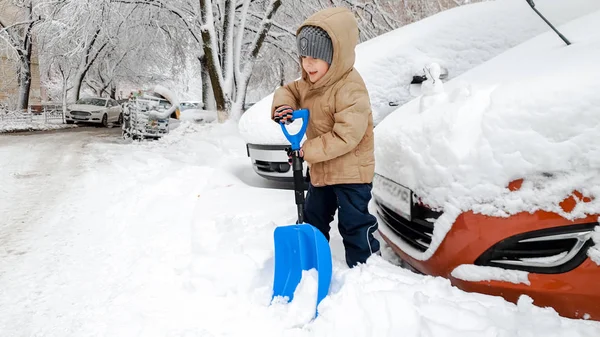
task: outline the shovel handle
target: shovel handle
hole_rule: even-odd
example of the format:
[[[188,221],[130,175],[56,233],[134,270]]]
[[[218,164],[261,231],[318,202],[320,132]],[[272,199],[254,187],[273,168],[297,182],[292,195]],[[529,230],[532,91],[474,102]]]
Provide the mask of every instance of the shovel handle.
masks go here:
[[[283,132],[285,136],[291,144],[291,149],[295,151],[300,149],[300,144],[305,134],[308,125],[309,111],[308,109],[301,109],[293,111],[292,117],[294,120],[298,119],[302,119],[302,124],[301,128],[298,133],[292,135],[288,131],[284,123],[280,124]]]

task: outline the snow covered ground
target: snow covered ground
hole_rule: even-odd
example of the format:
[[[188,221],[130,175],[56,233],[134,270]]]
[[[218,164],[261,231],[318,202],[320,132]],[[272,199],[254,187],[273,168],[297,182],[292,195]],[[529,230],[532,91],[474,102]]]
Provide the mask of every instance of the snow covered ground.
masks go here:
[[[0,133],[14,132],[29,131],[45,131],[63,129],[70,128],[74,128],[78,126],[76,125],[63,123],[62,120],[53,120],[45,121],[42,116],[41,118],[34,118],[28,121],[22,120],[7,120],[0,119]]]
[[[365,265],[352,269],[345,267],[340,237],[336,230],[332,236],[334,274],[329,296],[321,303],[319,317],[310,322],[315,293],[313,276],[307,274],[292,303],[270,305],[273,265],[273,231],[276,226],[294,223],[295,209],[293,192],[289,190],[254,187],[248,177],[252,171],[246,156],[245,144],[234,123],[197,125],[182,122],[177,129],[157,142],[128,143],[111,133],[66,132],[52,135],[0,136],[0,214],[0,336],[159,336],[180,337],[229,336],[390,336],[425,337],[600,336],[600,322],[561,319],[552,309],[534,307],[526,296],[516,305],[497,297],[465,293],[451,286],[447,279],[421,276],[396,266],[381,257],[374,257]],[[59,145],[53,155],[49,144]],[[386,249],[384,256],[390,259],[390,252]]]

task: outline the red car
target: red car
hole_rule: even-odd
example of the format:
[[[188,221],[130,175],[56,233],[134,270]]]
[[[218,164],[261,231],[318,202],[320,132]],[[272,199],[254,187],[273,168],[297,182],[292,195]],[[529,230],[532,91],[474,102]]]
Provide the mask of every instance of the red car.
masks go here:
[[[424,274],[449,278],[454,285],[464,290],[500,296],[515,303],[521,294],[525,294],[533,298],[535,305],[552,307],[562,316],[574,318],[588,318],[600,320],[600,289],[594,285],[600,280],[600,267],[588,257],[587,251],[594,243],[591,236],[598,223],[598,214],[570,221],[555,213],[539,211],[533,213],[523,212],[507,217],[494,217],[468,212],[460,214],[433,255],[425,260],[416,259],[406,251],[425,252],[431,244],[434,228],[433,223],[441,214],[408,197],[411,206],[410,221],[401,210],[397,210],[374,192],[375,211],[379,221],[379,232],[383,238],[401,258],[418,271]],[[488,266],[528,272],[529,284],[494,280],[470,281],[453,276],[453,270],[462,265]],[[578,202],[590,202],[590,198],[584,197],[576,190],[571,197],[562,201],[560,205],[566,212],[570,212]],[[512,189],[518,188],[522,179],[511,184]],[[401,186],[382,177],[376,178],[387,180],[385,184]]]
[[[600,25],[600,10],[558,27],[574,42],[568,45],[551,31],[534,38],[443,84],[438,83],[434,94],[409,102],[393,112],[375,128],[376,170],[371,208],[379,221],[379,231],[383,238],[404,261],[423,274],[446,277],[459,289],[501,296],[514,303],[522,294],[531,297],[535,305],[554,308],[561,316],[600,320],[600,160],[600,111],[597,98],[600,91],[600,80],[589,74],[600,74]]]

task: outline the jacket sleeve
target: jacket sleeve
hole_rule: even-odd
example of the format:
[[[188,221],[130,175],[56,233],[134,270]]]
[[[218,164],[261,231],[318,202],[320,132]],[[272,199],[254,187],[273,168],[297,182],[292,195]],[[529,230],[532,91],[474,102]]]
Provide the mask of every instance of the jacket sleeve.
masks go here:
[[[271,110],[271,120],[274,116],[274,112],[276,108],[282,105],[287,105],[291,106],[294,110],[298,110],[299,100],[298,81],[294,81],[287,84],[277,89],[274,93],[272,105]]]
[[[369,96],[365,87],[355,83],[351,83],[343,86],[336,94],[335,102],[336,110],[334,114],[334,125],[332,131],[306,141],[302,147],[304,154],[304,159],[311,164],[329,160],[345,154],[353,150],[363,138],[369,123],[370,111],[371,113]]]

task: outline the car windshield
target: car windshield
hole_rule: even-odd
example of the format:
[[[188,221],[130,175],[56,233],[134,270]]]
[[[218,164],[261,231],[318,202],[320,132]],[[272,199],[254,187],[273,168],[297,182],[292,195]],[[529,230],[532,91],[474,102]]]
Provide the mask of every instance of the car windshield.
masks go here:
[[[106,101],[105,99],[97,98],[84,98],[77,101],[76,104],[92,105],[99,106],[105,106]]]

